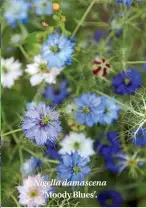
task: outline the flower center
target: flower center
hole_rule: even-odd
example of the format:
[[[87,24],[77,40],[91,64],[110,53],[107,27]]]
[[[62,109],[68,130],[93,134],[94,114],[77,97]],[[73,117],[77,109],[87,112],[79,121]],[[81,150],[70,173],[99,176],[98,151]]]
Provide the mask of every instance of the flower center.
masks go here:
[[[51,124],[51,120],[46,116],[44,117],[43,117],[41,121],[41,125],[45,126],[46,125]]]
[[[83,113],[88,114],[89,114],[90,110],[88,107],[83,107],[83,111],[82,109]]]
[[[39,65],[40,72],[43,73],[48,73],[49,71],[47,65],[44,63],[43,63]]]
[[[73,145],[74,149],[78,150],[80,147],[80,143],[79,142],[75,142]]]
[[[80,172],[80,168],[76,166],[74,166],[73,169],[74,173],[79,173]]]
[[[124,82],[127,87],[131,82],[132,81],[128,78],[126,78],[125,77]]]
[[[107,108],[106,108],[104,113],[107,114],[111,111]]]
[[[54,53],[56,53],[60,51],[59,46],[58,48],[55,44],[54,46],[52,46],[50,50]]]
[[[137,161],[132,159],[128,161],[128,165],[134,167],[138,166],[137,165]]]
[[[38,191],[34,189],[35,190],[30,191],[29,195],[30,197],[34,197],[38,196]]]

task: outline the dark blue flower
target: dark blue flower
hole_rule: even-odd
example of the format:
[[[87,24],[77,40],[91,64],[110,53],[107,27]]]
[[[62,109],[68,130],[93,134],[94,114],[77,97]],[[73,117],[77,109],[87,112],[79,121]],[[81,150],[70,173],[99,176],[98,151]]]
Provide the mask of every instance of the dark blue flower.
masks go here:
[[[107,134],[107,138],[109,142],[109,144],[103,144],[99,142],[100,141],[95,142],[95,149],[100,155],[104,157],[105,161],[105,165],[107,169],[115,173],[116,171],[117,173],[120,169],[121,165],[118,164],[117,161],[114,156],[120,153],[121,153],[119,140],[118,139],[118,133],[116,132],[108,132]],[[101,137],[102,139],[102,136]]]
[[[45,145],[46,147],[45,156],[49,156],[49,158],[54,159],[60,160],[61,158],[60,154],[58,153],[58,149],[56,145],[57,144],[55,144],[51,142],[50,142]]]
[[[146,144],[146,129],[140,129],[136,135],[136,137],[132,139],[132,141],[135,145],[140,146],[138,147],[145,146]]]
[[[75,98],[76,110],[76,121],[80,122],[78,123],[89,125],[87,126],[91,127],[99,121],[100,117],[104,113],[105,107],[103,105],[101,97],[95,96],[97,95],[93,93],[90,93],[86,94],[82,94],[80,98]]]
[[[141,87],[142,82],[142,78],[141,73],[136,71],[136,70],[128,68],[127,71],[124,71],[113,78],[112,83],[113,87],[114,85],[115,91],[115,92],[122,95],[127,94],[134,94],[137,89]]]
[[[105,207],[119,207],[121,206],[123,202],[123,198],[119,192],[112,190],[108,190],[101,192],[97,197],[97,199],[100,204],[100,206]]]
[[[43,95],[43,97],[50,100],[55,104],[61,104],[64,99],[68,96],[69,92],[67,88],[67,83],[68,82],[64,81],[59,84],[50,86],[50,85],[47,86]]]
[[[103,38],[104,40],[107,36],[107,33],[103,30],[97,30],[94,35],[94,39],[98,42]]]
[[[56,33],[52,34],[50,34],[47,41],[43,43],[42,48],[42,55],[43,59],[47,61],[48,67],[56,67],[60,68],[65,66],[66,65],[70,65],[72,60],[72,55],[74,51],[74,49],[75,43],[70,39],[66,36],[64,35],[60,35]]]
[[[31,140],[36,142],[40,146],[45,144],[49,141],[53,142],[56,140],[57,140],[59,132],[61,132],[60,121],[58,120],[59,118],[59,113],[55,111],[44,103],[43,102],[36,106],[32,107],[25,113],[24,118],[22,125],[22,128],[27,138]]]
[[[66,153],[67,154],[62,155],[62,161],[61,159],[60,163],[57,168],[58,175],[61,180],[73,181],[83,181],[85,180],[85,176],[89,174],[91,171],[88,165],[89,159],[90,158],[85,158],[80,156],[77,151],[75,152],[70,154]]]
[[[8,24],[14,27],[17,25],[17,21],[20,21],[22,23],[27,23],[28,21],[28,13],[30,6],[28,2],[24,0],[9,0],[6,5],[5,8],[6,6],[6,10],[4,14],[4,15]]]

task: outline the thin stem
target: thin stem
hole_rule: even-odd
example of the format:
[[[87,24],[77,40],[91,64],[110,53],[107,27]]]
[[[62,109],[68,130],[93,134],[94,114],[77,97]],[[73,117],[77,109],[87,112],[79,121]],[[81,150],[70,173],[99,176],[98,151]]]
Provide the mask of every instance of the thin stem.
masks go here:
[[[13,194],[12,193],[11,197],[15,203],[16,203],[17,207],[21,207],[19,203]]]
[[[24,56],[28,61],[31,61],[31,59],[28,55],[27,53],[22,46],[23,45],[19,45],[19,48]]]
[[[93,0],[90,4],[86,11],[85,12],[83,16],[76,27],[72,34],[72,38],[75,36],[80,27],[83,23],[89,13],[93,6],[96,1],[97,0]]]
[[[146,63],[146,61],[129,61],[125,63],[129,64],[142,64]]]
[[[22,131],[22,129],[15,129],[17,130],[13,130],[9,132],[3,134],[2,137],[4,137],[11,134]]]
[[[51,163],[58,164],[60,163],[56,160],[50,160],[46,158],[45,160],[44,158],[39,156],[35,153],[25,147],[21,147],[24,148],[22,149],[28,152],[30,154],[39,159],[43,162],[46,163]]]

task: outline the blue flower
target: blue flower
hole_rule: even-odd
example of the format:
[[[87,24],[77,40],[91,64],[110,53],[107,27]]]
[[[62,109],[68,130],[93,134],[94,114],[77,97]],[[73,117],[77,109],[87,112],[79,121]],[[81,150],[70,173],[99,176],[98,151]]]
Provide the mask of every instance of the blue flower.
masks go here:
[[[146,129],[140,129],[136,135],[136,137],[132,139],[132,141],[135,145],[140,146],[138,147],[145,146],[146,144]]]
[[[40,168],[41,161],[38,159],[32,156],[33,157],[29,157],[31,158],[27,160],[21,167],[21,173],[22,173],[24,177],[26,177],[34,173],[39,166]]]
[[[77,151],[75,152],[70,154],[66,153],[65,155],[62,155],[62,161],[61,159],[60,163],[57,168],[58,175],[61,180],[74,181],[83,181],[85,180],[85,176],[89,174],[91,170],[90,169],[88,165],[89,159],[90,158],[85,158],[80,156]]]
[[[51,142],[50,142],[45,145],[46,147],[45,155],[50,157],[51,159],[55,159],[60,160],[61,158],[60,153],[59,155],[58,150],[55,144]]]
[[[104,40],[107,36],[107,33],[103,30],[97,30],[94,35],[94,39],[98,42],[103,38]]]
[[[5,17],[8,24],[14,27],[18,26],[17,25],[17,21],[20,21],[22,23],[27,23],[28,21],[28,12],[30,7],[29,3],[24,0],[9,0],[5,7],[6,9],[5,13],[4,14]]]
[[[43,59],[47,61],[48,67],[56,67],[60,68],[65,66],[66,65],[70,65],[72,61],[72,55],[74,51],[74,49],[75,43],[67,37],[64,35],[54,34],[50,34],[47,41],[43,43],[42,48],[42,55]]]
[[[99,123],[104,125],[107,124],[112,124],[113,120],[117,120],[118,118],[119,109],[120,111],[121,107],[112,100],[103,96],[101,96],[102,102],[105,109],[104,108],[104,112],[103,112],[101,117],[99,117]]]
[[[60,83],[58,87],[58,83],[57,85],[53,85],[51,86],[49,85],[47,86],[43,95],[43,97],[50,100],[55,104],[61,104],[64,99],[68,96],[69,92],[66,87],[67,87],[67,83],[68,82],[64,81]]]
[[[137,89],[141,87],[142,82],[142,78],[141,73],[136,71],[136,70],[128,68],[127,71],[124,71],[113,78],[112,83],[113,87],[114,85],[115,91],[115,92],[122,95],[127,94],[134,94]]]
[[[52,15],[53,13],[53,6],[51,2],[47,0],[33,0],[33,4],[36,10],[36,14],[39,15]]]
[[[116,3],[120,4],[118,3],[123,3],[125,5],[129,8],[133,2],[133,0],[116,0]],[[140,1],[141,0],[137,0],[139,4]]]
[[[79,123],[89,125],[87,126],[91,127],[99,121],[100,117],[104,112],[105,109],[103,105],[101,97],[97,97],[96,94],[92,93],[87,93],[89,94],[82,94],[80,98],[75,98],[76,110],[76,119]]]
[[[112,190],[108,190],[101,192],[97,197],[97,199],[100,204],[100,206],[105,207],[119,207],[121,206],[123,202],[123,198],[119,192]]]
[[[120,144],[118,140],[118,133],[116,132],[108,132],[107,135],[106,134],[109,144],[103,144],[99,142],[100,141],[95,142],[95,149],[100,155],[104,157],[105,161],[105,165],[107,169],[114,173],[120,172],[119,171],[121,167],[121,165],[117,164],[117,162],[114,157],[116,155],[120,153],[121,153],[120,146]],[[102,134],[101,137],[102,138],[103,138]]]
[[[22,128],[27,138],[31,140],[36,142],[39,146],[43,145],[49,141],[53,142],[57,139],[58,135],[61,130],[59,118],[59,113],[55,111],[48,106],[46,106],[46,104],[42,102],[37,106],[31,108],[25,113],[24,118],[22,125]]]

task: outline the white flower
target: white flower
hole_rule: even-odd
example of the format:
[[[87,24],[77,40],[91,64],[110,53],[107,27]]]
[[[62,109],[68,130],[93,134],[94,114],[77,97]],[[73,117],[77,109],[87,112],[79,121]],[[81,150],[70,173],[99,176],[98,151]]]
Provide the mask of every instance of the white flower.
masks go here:
[[[3,59],[2,57],[1,61],[1,65],[2,69],[1,74],[1,82],[3,87],[12,88],[13,84],[14,86],[15,80],[17,80],[22,74],[21,64],[17,59],[15,62],[14,57],[10,57],[12,58]]]
[[[82,133],[78,133],[72,132],[64,138],[60,143],[60,144],[62,147],[59,152],[60,154],[69,153],[73,152],[78,151],[79,154],[84,157],[88,157],[93,155],[94,153],[93,146],[93,142],[90,138],[86,138],[84,134]]]
[[[45,198],[47,194],[44,194],[52,191],[52,189],[48,182],[39,174],[34,176],[29,176],[28,178],[23,180],[23,184],[22,186],[18,186],[17,188],[19,192],[19,203],[22,205],[30,207],[32,206],[32,207],[36,206],[45,205],[46,203],[46,198]]]
[[[44,81],[49,84],[55,84],[56,82],[56,78],[58,74],[59,76],[60,72],[64,69],[62,68],[58,68],[54,67],[50,68],[47,67],[47,63],[43,58],[42,60],[41,55],[38,55],[34,57],[34,63],[32,64],[28,64],[27,67],[26,72],[30,74],[31,75],[30,82],[32,86],[38,85],[43,81]]]
[[[65,108],[65,113],[69,115],[73,113],[76,109],[76,106],[73,102],[72,104],[68,104]]]

